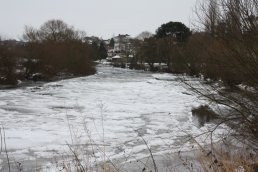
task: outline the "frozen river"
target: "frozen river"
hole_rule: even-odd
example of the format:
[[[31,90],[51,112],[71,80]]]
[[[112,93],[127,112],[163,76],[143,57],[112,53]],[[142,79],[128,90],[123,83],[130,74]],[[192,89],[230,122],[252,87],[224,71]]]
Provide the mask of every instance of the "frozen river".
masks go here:
[[[169,151],[171,152],[176,151],[183,145],[184,135],[198,133],[200,130],[193,125],[191,109],[200,105],[200,101],[192,94],[177,80],[175,76],[168,74],[155,74],[147,72],[116,68],[105,66],[99,66],[97,74],[92,76],[71,79],[34,86],[8,90],[0,90],[0,122],[5,128],[6,144],[11,162],[17,161],[22,162],[27,160],[48,159],[56,156],[69,155],[69,150],[67,144],[72,144],[85,149],[90,147],[91,151],[87,152],[89,154],[94,152],[95,161],[111,159],[115,161],[120,160],[133,160],[150,155],[142,139],[144,138],[152,150],[153,154],[162,154]],[[2,150],[1,155],[2,168],[6,168],[4,152]]]

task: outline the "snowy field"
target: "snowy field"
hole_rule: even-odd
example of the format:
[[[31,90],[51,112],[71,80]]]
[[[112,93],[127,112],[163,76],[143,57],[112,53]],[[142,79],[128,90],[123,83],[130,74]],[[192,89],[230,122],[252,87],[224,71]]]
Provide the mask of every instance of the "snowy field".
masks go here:
[[[28,160],[46,159],[46,161],[56,156],[69,155],[69,150],[67,144],[80,145],[89,145],[94,143],[96,151],[94,155],[98,160],[104,160],[103,152],[105,152],[105,159],[120,160],[125,159],[128,161],[146,157],[149,153],[142,139],[144,138],[152,150],[153,154],[162,154],[168,152],[175,152],[182,147],[184,138],[188,134],[197,134],[205,130],[205,126],[199,130],[193,123],[191,109],[198,106],[204,102],[197,99],[197,97],[188,90],[172,74],[155,74],[147,72],[100,66],[96,75],[72,79],[49,83],[37,86],[8,90],[0,90],[0,122],[5,127],[6,143],[11,162],[16,161],[22,162]],[[5,162],[5,155],[2,151],[0,162]],[[6,164],[2,163],[2,167],[6,168]]]

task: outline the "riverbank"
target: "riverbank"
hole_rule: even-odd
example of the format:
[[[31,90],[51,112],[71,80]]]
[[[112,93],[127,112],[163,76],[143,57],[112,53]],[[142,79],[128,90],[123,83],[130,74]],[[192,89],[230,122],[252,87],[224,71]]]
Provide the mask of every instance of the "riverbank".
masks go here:
[[[87,75],[81,75],[65,74],[63,73],[50,78],[45,78],[44,80],[44,77],[35,79],[32,78],[28,80],[28,79],[21,80],[17,80],[17,84],[0,84],[0,90],[3,89],[13,89],[25,87],[37,86],[41,86],[43,84],[54,82],[60,81],[63,80],[75,78],[82,77],[90,76],[96,74],[96,70],[95,72]],[[97,66],[97,63],[96,62],[95,67]]]

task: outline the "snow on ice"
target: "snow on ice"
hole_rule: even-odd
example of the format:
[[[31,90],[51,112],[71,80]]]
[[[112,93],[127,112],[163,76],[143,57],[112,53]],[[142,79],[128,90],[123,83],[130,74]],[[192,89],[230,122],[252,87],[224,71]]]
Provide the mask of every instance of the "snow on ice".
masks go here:
[[[102,66],[98,68],[98,73],[92,76],[77,78],[17,89],[7,90],[0,90],[0,121],[5,128],[7,145],[11,159],[25,159],[50,158],[56,155],[67,153],[68,149],[67,143],[82,144],[86,144],[90,136],[96,144],[103,144],[103,130],[104,132],[104,142],[106,146],[106,155],[111,158],[120,158],[127,152],[132,152],[132,158],[140,158],[147,155],[146,146],[142,141],[139,136],[143,137],[152,148],[153,153],[158,154],[167,151],[176,151],[183,143],[182,137],[188,133],[193,134],[202,132],[202,130],[194,126],[192,120],[191,109],[205,102],[202,100],[198,100],[196,96],[189,94],[182,94],[189,91],[171,74],[155,74],[148,72],[123,69]]]

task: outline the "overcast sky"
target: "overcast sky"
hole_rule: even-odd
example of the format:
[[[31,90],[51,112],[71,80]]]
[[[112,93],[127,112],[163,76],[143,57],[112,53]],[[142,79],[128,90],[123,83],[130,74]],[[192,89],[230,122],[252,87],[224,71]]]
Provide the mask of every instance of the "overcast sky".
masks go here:
[[[128,34],[132,36],[136,36],[143,31],[149,31],[153,33],[162,24],[171,21],[180,21],[189,26],[196,0],[0,0],[0,35],[4,37],[19,39],[22,35],[25,25],[38,27],[46,21],[50,19],[61,19],[66,22],[66,23],[86,32],[88,36],[95,35],[106,39],[118,34]]]

